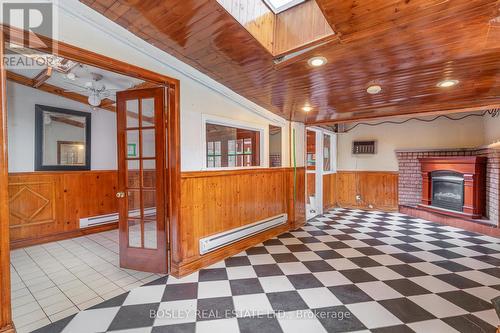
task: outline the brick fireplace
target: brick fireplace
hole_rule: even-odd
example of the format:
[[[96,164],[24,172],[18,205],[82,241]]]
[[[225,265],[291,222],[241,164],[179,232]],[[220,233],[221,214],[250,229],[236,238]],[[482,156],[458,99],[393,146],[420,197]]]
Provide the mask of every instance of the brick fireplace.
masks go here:
[[[477,223],[496,226],[500,227],[499,218],[500,198],[499,191],[500,169],[500,148],[483,147],[479,148],[455,149],[427,149],[397,150],[396,153],[398,159],[399,169],[399,201],[400,211],[407,213],[414,212],[422,202],[422,190],[423,186],[422,175],[422,167],[419,159],[425,160],[427,158],[470,157],[476,156],[486,158],[485,201],[485,215],[482,219],[476,220]],[[475,222],[472,219],[467,222]]]

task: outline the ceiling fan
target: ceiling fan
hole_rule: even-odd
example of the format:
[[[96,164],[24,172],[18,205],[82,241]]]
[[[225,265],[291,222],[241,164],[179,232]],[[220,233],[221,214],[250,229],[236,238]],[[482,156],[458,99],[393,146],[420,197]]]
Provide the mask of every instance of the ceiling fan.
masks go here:
[[[88,102],[91,106],[96,107],[100,106],[103,99],[107,98],[111,95],[113,91],[124,90],[122,89],[108,89],[102,81],[103,75],[96,73],[90,73],[91,77],[91,80],[86,82],[83,87],[75,83],[71,82],[76,80],[77,76],[73,73],[69,73],[65,76],[68,80],[68,83],[78,88],[72,89],[66,90],[67,92],[84,93],[88,94]]]

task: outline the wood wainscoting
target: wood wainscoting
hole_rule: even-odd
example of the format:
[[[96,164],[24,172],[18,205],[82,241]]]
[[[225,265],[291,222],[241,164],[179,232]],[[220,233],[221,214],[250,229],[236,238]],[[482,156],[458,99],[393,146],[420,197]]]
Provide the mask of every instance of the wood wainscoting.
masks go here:
[[[181,178],[181,222],[176,235],[171,237],[179,237],[178,241],[179,247],[172,250],[172,274],[182,276],[229,256],[233,255],[272,237],[291,229],[295,229],[305,224],[305,168],[297,168],[297,186],[294,192],[294,168],[269,168],[267,169],[254,169],[219,171],[183,172]],[[287,213],[290,220],[287,224],[259,234],[202,256],[199,252],[199,240],[204,237],[253,223],[282,213]]]
[[[324,210],[336,206],[350,208],[375,209],[389,211],[398,211],[398,173],[389,171],[339,171],[335,174],[323,175],[323,198]],[[356,199],[356,195],[360,195],[361,200]]]
[[[8,190],[9,188],[10,226],[11,249],[52,241],[84,235],[85,234],[117,228],[117,223],[108,224],[103,226],[84,229],[80,229],[79,224],[80,218],[116,213],[118,209],[115,195],[117,187],[117,171],[80,171],[76,172],[41,172],[13,173],[9,174]]]

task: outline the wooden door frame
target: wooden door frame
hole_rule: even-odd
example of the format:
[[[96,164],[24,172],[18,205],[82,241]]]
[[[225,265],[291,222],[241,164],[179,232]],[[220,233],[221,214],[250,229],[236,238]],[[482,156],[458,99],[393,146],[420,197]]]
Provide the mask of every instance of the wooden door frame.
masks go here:
[[[166,225],[167,243],[169,243],[168,267],[169,271],[171,267],[171,259],[178,256],[179,245],[177,234],[179,230],[180,212],[180,186],[181,182],[180,161],[180,81],[176,79],[90,51],[42,36],[36,35],[41,44],[35,45],[31,48],[43,51],[46,45],[58,45],[54,48],[54,54],[64,58],[128,76],[140,79],[156,85],[166,87],[169,105],[166,124],[168,140],[167,145],[167,179],[166,190],[170,193],[169,198]],[[0,257],[1,261],[0,270],[0,333],[14,332],[12,320],[10,293],[11,288],[10,281],[9,213],[8,186],[0,186]],[[4,41],[22,44],[26,34],[33,35],[33,33],[6,25],[1,25],[0,50],[1,62],[0,103],[0,181],[3,185],[8,183],[7,113],[5,87],[6,83],[6,72],[3,63]],[[36,37],[30,40],[35,41]]]
[[[6,94],[6,71],[3,64],[4,42],[4,34],[0,32],[0,59],[2,60],[0,66],[0,185],[0,215],[0,332],[5,333],[10,333],[15,331],[13,326],[11,308],[10,258],[9,220],[8,177],[8,155],[7,132],[7,117]]]

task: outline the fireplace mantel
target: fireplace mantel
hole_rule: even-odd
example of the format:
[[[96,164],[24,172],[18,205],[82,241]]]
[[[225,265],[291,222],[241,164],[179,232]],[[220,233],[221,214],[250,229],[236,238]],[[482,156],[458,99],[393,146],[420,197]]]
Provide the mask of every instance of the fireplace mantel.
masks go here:
[[[477,219],[482,218],[485,212],[485,176],[487,159],[485,157],[469,156],[449,157],[427,157],[418,159],[421,165],[422,181],[422,197],[420,207],[429,210],[453,216]],[[432,171],[450,171],[462,174],[464,179],[464,203],[462,212],[450,211],[431,206],[432,200]]]

